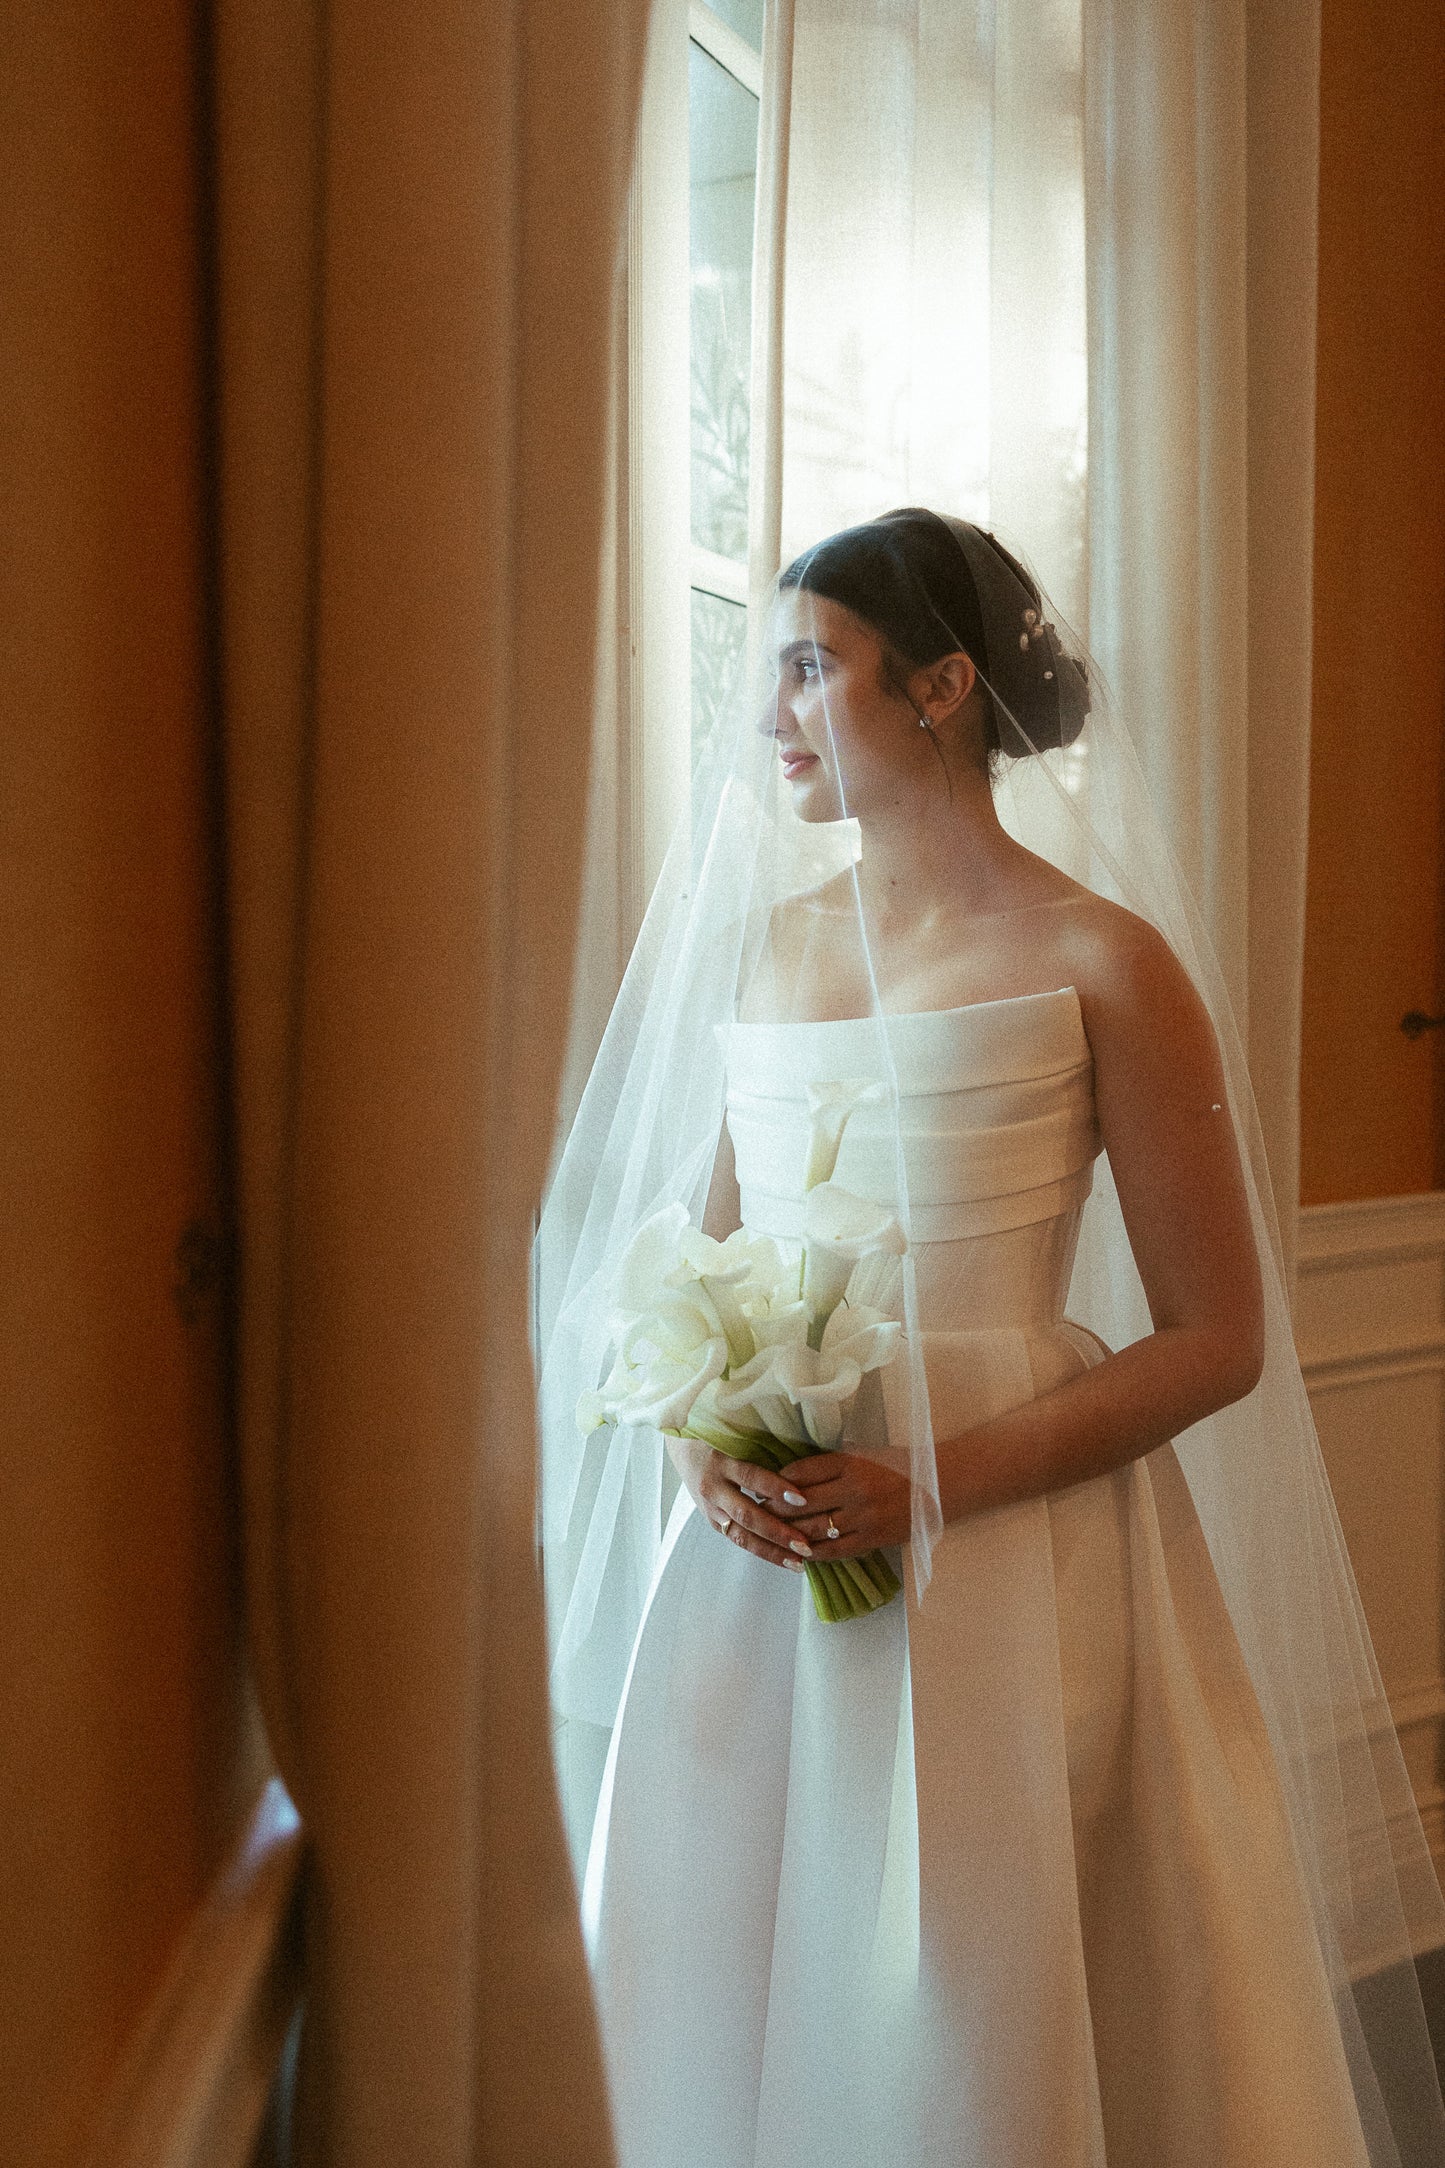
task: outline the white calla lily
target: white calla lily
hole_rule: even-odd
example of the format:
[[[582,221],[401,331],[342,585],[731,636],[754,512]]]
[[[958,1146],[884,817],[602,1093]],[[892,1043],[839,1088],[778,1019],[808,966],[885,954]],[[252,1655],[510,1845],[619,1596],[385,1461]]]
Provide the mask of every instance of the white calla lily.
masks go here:
[[[580,1395],[576,1411],[578,1428],[586,1434],[613,1420],[616,1406],[630,1392],[635,1376],[633,1368],[619,1351],[608,1377],[600,1388]]]
[[[726,1340],[729,1364],[735,1365],[747,1361],[755,1351],[755,1339],[741,1297],[742,1289],[734,1282],[703,1277],[697,1283],[695,1299],[709,1311]]]
[[[802,1255],[740,1229],[720,1243],[693,1226],[681,1205],[670,1205],[644,1221],[626,1250],[614,1284],[614,1365],[602,1386],[580,1396],[575,1414],[584,1433],[609,1423],[697,1437],[726,1453],[775,1471],[816,1450],[842,1443],[846,1413],[865,1373],[890,1361],[903,1328],[887,1313],[901,1276],[902,1234],[891,1212],[831,1182],[845,1121],[857,1106],[882,1094],[877,1085],[839,1084],[811,1089],[810,1181]],[[883,1552],[862,1560],[811,1561],[807,1570],[818,1615],[827,1622],[862,1615],[897,1595],[900,1584]]]
[[[824,1356],[856,1363],[861,1373],[883,1367],[892,1359],[903,1330],[901,1323],[878,1311],[845,1299],[833,1311],[823,1331],[820,1353]]]
[[[685,1206],[675,1202],[653,1215],[639,1227],[627,1247],[618,1266],[613,1292],[616,1307],[624,1315],[636,1315],[649,1307],[675,1271],[681,1259],[683,1237],[690,1225]]]
[[[661,1357],[650,1365],[617,1415],[620,1422],[647,1425],[664,1431],[683,1428],[702,1389],[721,1376],[726,1364],[726,1343],[715,1339],[697,1351],[698,1360],[693,1364]]]
[[[797,1442],[802,1436],[828,1450],[842,1437],[844,1414],[866,1371],[884,1366],[893,1356],[902,1327],[876,1312],[841,1304],[827,1321],[818,1349],[796,1334],[760,1350],[751,1362],[712,1388],[711,1398],[723,1420],[745,1427],[749,1418],[775,1435]]]
[[[719,1414],[729,1423],[739,1427],[757,1427],[784,1441],[797,1444],[806,1442],[809,1435],[793,1397],[793,1387],[797,1379],[797,1354],[809,1359],[812,1354],[805,1341],[791,1338],[760,1350],[753,1359],[714,1388],[712,1398]]]
[[[740,1285],[756,1280],[766,1281],[781,1270],[781,1258],[777,1245],[771,1238],[754,1236],[744,1229],[735,1230],[720,1243],[689,1224],[679,1245],[679,1257],[683,1266],[698,1277],[725,1284]]]
[[[882,1083],[857,1080],[841,1080],[808,1084],[809,1134],[803,1184],[805,1193],[832,1179],[845,1127],[853,1112],[863,1105],[879,1103],[887,1094]]]
[[[684,1292],[663,1288],[646,1311],[629,1319],[622,1330],[620,1347],[631,1362],[638,1360],[637,1349],[650,1346],[666,1358],[689,1360],[702,1345],[725,1337],[715,1307],[699,1286]]]
[[[862,1259],[877,1255],[901,1257],[907,1244],[897,1218],[887,1205],[869,1201],[828,1181],[809,1192],[805,1202],[804,1266],[802,1296],[816,1319],[829,1316],[844,1294],[856,1265]]]
[[[768,1313],[753,1320],[753,1334],[759,1351],[794,1341],[807,1343],[811,1325],[811,1315],[806,1304],[799,1299],[773,1308]]]
[[[577,1414],[579,1426],[588,1431],[607,1421],[621,1426],[642,1425],[663,1429],[682,1429],[701,1391],[723,1373],[727,1358],[726,1341],[718,1337],[701,1342],[687,1355],[662,1353],[653,1343],[637,1348],[643,1359],[634,1361],[623,1355],[602,1388],[580,1398]]]

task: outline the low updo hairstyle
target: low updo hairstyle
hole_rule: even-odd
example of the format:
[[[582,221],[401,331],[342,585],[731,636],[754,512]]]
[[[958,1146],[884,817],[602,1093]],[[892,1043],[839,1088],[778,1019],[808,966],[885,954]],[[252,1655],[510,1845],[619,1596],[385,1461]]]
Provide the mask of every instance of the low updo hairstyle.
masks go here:
[[[989,764],[1070,744],[1079,734],[1090,705],[1087,665],[1064,648],[1054,627],[1044,620],[1040,592],[1032,576],[994,536],[973,526],[966,529],[983,580],[976,579],[964,539],[947,520],[926,508],[908,506],[836,533],[794,559],[780,576],[779,587],[812,593],[840,604],[870,626],[884,642],[884,673],[900,693],[910,673],[961,649],[980,671]]]

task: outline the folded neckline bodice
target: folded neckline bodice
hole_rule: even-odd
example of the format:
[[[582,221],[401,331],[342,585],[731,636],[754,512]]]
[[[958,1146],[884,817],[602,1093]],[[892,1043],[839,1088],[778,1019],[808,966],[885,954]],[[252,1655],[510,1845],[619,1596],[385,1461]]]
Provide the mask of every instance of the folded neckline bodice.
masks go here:
[[[966,1240],[1076,1213],[1089,1193],[1100,1141],[1093,1092],[1093,1065],[1076,987],[1071,986],[946,1009],[859,1018],[732,1024],[727,1031],[728,1121],[734,1146],[745,1226],[787,1239],[802,1235],[809,1084],[894,1081],[899,1094],[898,1123],[889,1104],[860,1105],[847,1122],[833,1177],[839,1185],[876,1201],[897,1202],[897,1130],[901,1130],[910,1234],[915,1246]]]

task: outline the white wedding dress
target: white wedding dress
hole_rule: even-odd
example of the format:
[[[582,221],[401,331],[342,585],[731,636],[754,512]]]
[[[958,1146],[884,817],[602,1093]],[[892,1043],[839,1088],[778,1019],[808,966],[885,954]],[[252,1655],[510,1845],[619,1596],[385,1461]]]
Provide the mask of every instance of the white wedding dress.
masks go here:
[[[921,1608],[900,1599],[866,1620],[820,1623],[804,1582],[737,1549],[679,1495],[637,1639],[593,1833],[584,1904],[623,2168],[1361,2168],[1367,2159],[1325,1973],[1297,1874],[1268,1740],[1175,1448],[1167,1444],[1110,1475],[946,1527]],[[1046,993],[891,1019],[933,1428],[941,1440],[1104,1359],[1100,1342],[1062,1314],[1098,1144],[1089,1049],[1074,988]],[[874,1072],[876,1026],[846,1021],[732,1027],[727,1102],[746,1226],[784,1238],[799,1234],[808,1084]],[[834,1179],[860,1194],[891,1196],[892,1133],[863,1109],[846,1132]]]

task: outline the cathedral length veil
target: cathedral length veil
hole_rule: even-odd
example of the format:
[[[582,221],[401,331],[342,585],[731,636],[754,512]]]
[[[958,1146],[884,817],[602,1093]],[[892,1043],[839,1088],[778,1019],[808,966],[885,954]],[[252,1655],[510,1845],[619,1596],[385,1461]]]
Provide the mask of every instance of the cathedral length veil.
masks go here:
[[[1203,997],[1218,1040],[1264,1285],[1267,1339],[1261,1380],[1245,1398],[1198,1423],[1174,1441],[1269,1732],[1372,2168],[1445,2161],[1445,2122],[1411,1952],[1445,1943],[1445,1915],[1335,1511],[1295,1350],[1272,1196],[1252,1089],[1218,962],[1153,805],[1125,723],[1082,644],[977,526],[949,518],[992,632],[984,674],[1003,746],[994,792],[1002,824],[1025,845],[1160,929]],[[640,1425],[581,1433],[574,1410],[606,1372],[617,1266],[639,1225],[669,1204],[701,1219],[722,1127],[727,1043],[741,1001],[765,1001],[768,1016],[807,1018],[810,967],[789,976],[772,969],[768,926],[781,899],[821,889],[830,905],[809,920],[828,947],[829,983],[854,989],[849,1012],[871,1020],[865,1069],[874,1097],[853,1115],[855,1151],[888,1154],[907,1252],[895,1309],[906,1327],[900,1353],[859,1401],[850,1445],[907,1454],[915,1494],[907,1605],[927,1607],[931,1551],[941,1526],[911,1248],[927,1235],[910,1212],[892,1035],[883,1020],[852,819],[809,825],[795,818],[770,729],[769,637],[760,640],[762,677],[736,688],[695,777],[691,815],[674,839],[544,1207],[537,1242],[537,1320],[543,1441],[541,1528],[547,1582],[559,1776],[580,1877],[613,1729],[676,1487],[659,1432]],[[1000,1937],[1027,1995],[1046,1979],[1055,1894],[1038,1870],[1038,1800],[1066,1789],[1062,1736],[1042,1738],[1038,1679],[1005,1633],[988,1759],[1018,1788],[1016,1853],[1000,1852]],[[1097,1158],[1066,1311],[1116,1350],[1150,1331],[1150,1319],[1105,1156]],[[1023,718],[1038,715],[1040,683],[1054,686],[1058,722],[1048,749],[1036,752]],[[871,1896],[876,1912],[908,1903],[908,1876]],[[828,1627],[828,1636],[871,1630],[877,1621]],[[835,744],[829,751],[845,801],[848,781]]]

